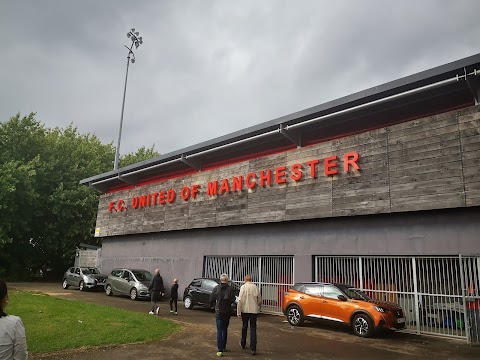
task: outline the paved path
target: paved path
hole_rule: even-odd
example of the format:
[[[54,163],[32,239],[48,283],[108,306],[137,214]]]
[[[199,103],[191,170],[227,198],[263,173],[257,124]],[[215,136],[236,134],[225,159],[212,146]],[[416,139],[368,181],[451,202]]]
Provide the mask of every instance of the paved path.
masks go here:
[[[388,333],[372,339],[365,339],[354,336],[348,328],[306,322],[304,327],[291,327],[282,316],[260,315],[258,323],[258,352],[254,358],[247,350],[242,350],[239,345],[241,321],[237,318],[232,318],[229,330],[228,350],[223,357],[242,359],[246,358],[283,360],[308,359],[433,359],[480,359],[480,347],[471,347],[463,341],[413,335],[402,333]],[[201,309],[187,310],[181,307],[178,316],[170,315],[167,310],[168,304],[162,301],[160,317],[170,319],[184,325],[184,330],[168,339],[146,343],[67,351],[56,353],[31,356],[32,360],[47,359],[97,360],[164,359],[187,359],[200,360],[216,358],[216,344],[214,315],[212,311]],[[38,291],[65,298],[72,298],[87,302],[112,306],[138,312],[147,312],[150,306],[148,301],[133,301],[124,297],[108,297],[102,292],[81,292],[74,288],[63,290],[61,284],[39,283],[11,283],[8,287],[31,291]]]

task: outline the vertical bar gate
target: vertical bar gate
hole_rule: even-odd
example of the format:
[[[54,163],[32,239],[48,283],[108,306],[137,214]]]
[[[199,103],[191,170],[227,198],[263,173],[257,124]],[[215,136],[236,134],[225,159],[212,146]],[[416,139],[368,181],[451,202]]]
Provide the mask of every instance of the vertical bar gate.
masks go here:
[[[463,256],[428,257],[320,256],[319,256],[315,256],[314,266],[315,272],[315,281],[319,281],[350,284],[362,290],[371,297],[376,299],[398,303],[405,312],[407,331],[423,334],[428,334],[467,339],[471,344],[480,344],[480,312],[479,308],[480,300],[480,256],[461,257]]]
[[[258,286],[262,296],[262,304],[261,311],[265,313],[282,313],[283,295],[288,288],[294,284],[294,260],[293,256],[236,256],[232,257],[218,256],[206,256],[204,264],[203,275],[205,277],[217,278],[223,273],[228,274],[231,281],[236,283],[243,284],[245,275],[250,274],[254,283]]]

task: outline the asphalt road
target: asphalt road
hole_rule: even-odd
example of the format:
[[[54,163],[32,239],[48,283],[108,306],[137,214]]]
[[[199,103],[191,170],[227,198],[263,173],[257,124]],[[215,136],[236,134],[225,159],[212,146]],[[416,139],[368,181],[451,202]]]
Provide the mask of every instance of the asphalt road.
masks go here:
[[[281,360],[306,359],[445,359],[480,359],[480,347],[471,347],[464,341],[414,335],[399,332],[382,334],[374,338],[365,339],[354,336],[350,329],[323,323],[306,323],[301,327],[291,327],[283,316],[260,315],[257,328],[258,338],[257,354],[254,358],[248,350],[242,350],[239,345],[241,324],[239,318],[231,318],[227,349],[223,356],[229,358],[248,358]],[[177,316],[169,314],[167,301],[162,301],[159,317],[166,318],[181,323],[185,329],[167,339],[147,343],[73,350],[30,356],[29,359],[54,359],[91,360],[104,359],[108,360],[153,359],[190,359],[199,360],[216,358],[216,333],[214,315],[212,311],[204,309],[187,310],[183,308],[183,303],[179,303],[179,312]],[[133,301],[126,297],[112,296],[108,297],[102,292],[81,292],[74,288],[64,290],[60,284],[44,283],[9,283],[9,291],[15,288],[30,291],[37,291],[64,298],[70,298],[92,303],[106,305],[125,309],[136,312],[148,312],[151,304],[147,301]]]

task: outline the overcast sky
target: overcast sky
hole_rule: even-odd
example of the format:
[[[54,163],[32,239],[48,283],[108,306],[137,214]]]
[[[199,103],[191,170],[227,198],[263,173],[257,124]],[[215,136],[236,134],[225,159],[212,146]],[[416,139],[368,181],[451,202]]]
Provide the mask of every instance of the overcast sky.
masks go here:
[[[117,141],[125,76],[128,39],[125,35],[131,27],[136,27],[145,42],[135,53],[137,62],[130,64],[121,148],[122,154],[153,145],[163,154],[205,141],[383,83],[480,52],[479,0],[326,1],[318,0],[266,1],[226,1],[217,0],[135,1],[1,0],[0,5],[0,31],[3,40],[0,58],[0,121],[5,121],[18,112],[24,115],[36,111],[37,119],[49,127],[65,127],[72,123],[83,133],[94,133],[105,143]]]

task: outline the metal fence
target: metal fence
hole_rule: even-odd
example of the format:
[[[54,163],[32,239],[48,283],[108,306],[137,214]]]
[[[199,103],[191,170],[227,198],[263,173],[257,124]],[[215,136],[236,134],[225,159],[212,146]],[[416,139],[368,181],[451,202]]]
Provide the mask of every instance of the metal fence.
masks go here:
[[[293,256],[235,256],[231,257],[219,256],[205,256],[204,263],[203,276],[217,278],[223,273],[228,274],[232,282],[243,284],[245,275],[249,274],[252,276],[252,280],[258,287],[262,296],[262,304],[261,311],[265,313],[282,313],[283,295],[286,290],[294,284],[294,260]]]
[[[315,281],[346,283],[357,287],[373,298],[397,303],[403,308],[406,318],[407,331],[423,334],[429,334],[466,339],[473,344],[480,344],[480,337],[478,329],[480,328],[479,292],[480,256],[416,257],[321,256],[320,256],[315,256]]]

